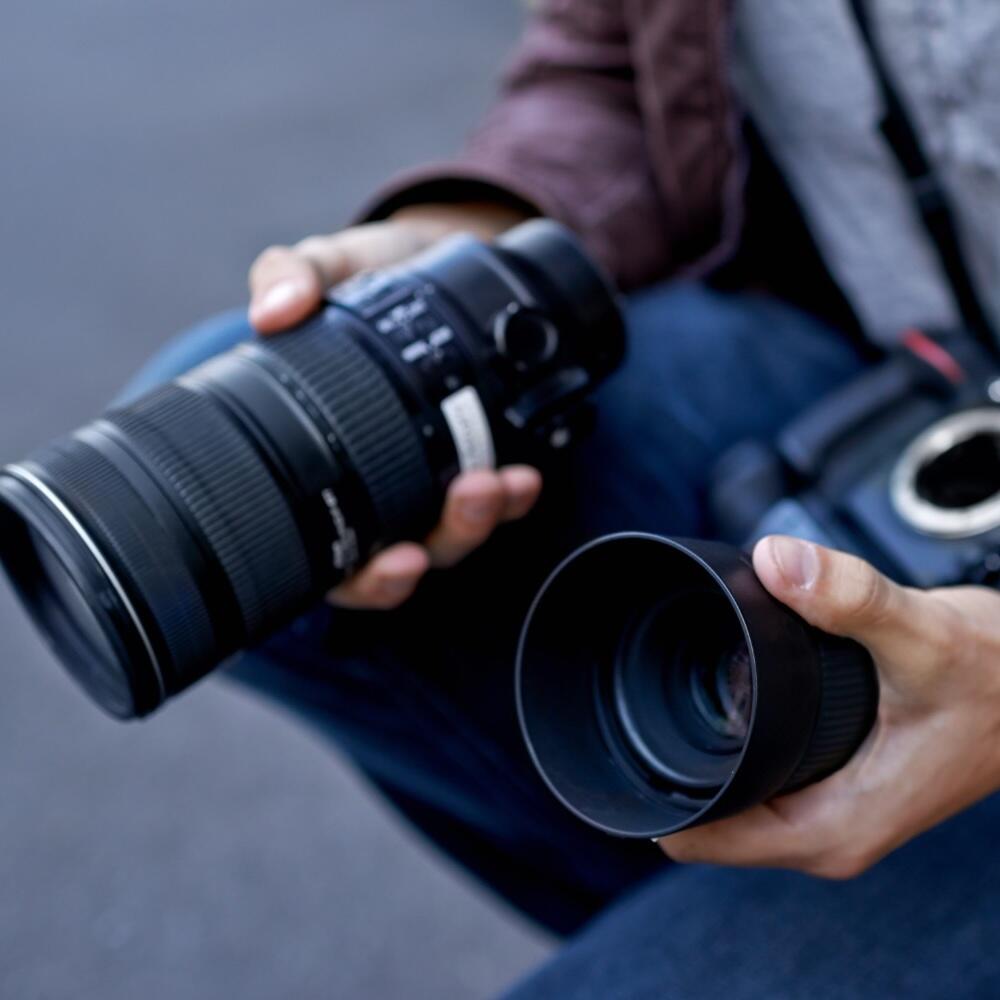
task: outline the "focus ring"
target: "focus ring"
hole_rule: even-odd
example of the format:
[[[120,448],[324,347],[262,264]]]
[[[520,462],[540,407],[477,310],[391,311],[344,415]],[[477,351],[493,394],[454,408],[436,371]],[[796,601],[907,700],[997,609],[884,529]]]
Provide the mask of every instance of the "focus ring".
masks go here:
[[[310,325],[288,336],[274,338],[258,348],[279,357],[293,372],[338,435],[370,499],[382,536],[403,537],[428,529],[435,499],[434,483],[419,433],[387,376],[347,332],[336,328],[330,319],[346,320],[346,314],[331,309]]]
[[[819,656],[821,672],[821,694],[816,724],[805,754],[782,791],[790,791],[820,779],[843,766],[859,747],[873,724],[878,703],[878,689],[874,666],[870,656],[864,648],[850,640],[824,635],[819,638]]]
[[[194,391],[172,383],[150,394],[128,408],[110,412],[105,419],[118,427],[195,519],[232,588],[241,613],[246,637],[252,640],[288,616],[288,609],[297,607],[309,593],[311,585],[310,563],[289,505],[266,464],[217,403]]]

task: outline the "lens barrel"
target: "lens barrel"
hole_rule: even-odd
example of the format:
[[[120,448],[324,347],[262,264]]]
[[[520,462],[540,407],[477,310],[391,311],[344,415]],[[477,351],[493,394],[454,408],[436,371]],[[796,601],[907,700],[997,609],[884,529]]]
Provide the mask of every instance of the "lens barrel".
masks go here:
[[[845,764],[871,729],[877,706],[877,679],[870,656],[859,644],[815,630],[765,591],[744,554],[726,545],[627,532],[598,539],[575,552],[555,570],[536,597],[520,637],[516,682],[519,719],[533,762],[553,793],[578,817],[605,832],[624,837],[654,838],[731,814],[824,777]]]
[[[445,241],[396,269],[361,276],[335,290],[322,310],[289,334],[244,344],[0,471],[0,558],[23,603],[66,668],[101,706],[117,717],[144,716],[234,654],[288,623],[387,543],[424,536],[436,520],[448,483],[463,470],[513,460],[544,461],[551,431],[622,358],[625,334],[614,291],[567,230],[545,219],[519,226],[490,246],[464,236]]]

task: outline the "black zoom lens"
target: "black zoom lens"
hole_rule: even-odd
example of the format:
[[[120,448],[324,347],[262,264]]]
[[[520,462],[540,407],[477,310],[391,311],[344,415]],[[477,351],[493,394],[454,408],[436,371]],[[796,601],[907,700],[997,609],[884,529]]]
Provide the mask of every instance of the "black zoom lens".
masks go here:
[[[100,705],[118,717],[144,716],[234,653],[288,622],[390,541],[422,537],[435,521],[448,483],[461,471],[512,460],[544,461],[546,449],[562,447],[571,435],[575,404],[621,360],[625,337],[614,293],[568,232],[553,222],[537,220],[515,228],[489,247],[467,236],[449,240],[396,269],[360,277],[336,290],[322,312],[288,335],[245,344],[0,472],[0,557],[21,599],[65,666]]]
[[[579,817],[603,831],[626,837],[656,837],[730,814],[821,778],[845,764],[871,728],[877,705],[877,682],[871,658],[860,645],[814,630],[764,590],[745,555],[718,543],[676,541],[646,534],[620,534],[597,540],[574,553],[553,573],[536,598],[524,628],[518,653],[517,698],[522,729],[537,769],[556,796]]]

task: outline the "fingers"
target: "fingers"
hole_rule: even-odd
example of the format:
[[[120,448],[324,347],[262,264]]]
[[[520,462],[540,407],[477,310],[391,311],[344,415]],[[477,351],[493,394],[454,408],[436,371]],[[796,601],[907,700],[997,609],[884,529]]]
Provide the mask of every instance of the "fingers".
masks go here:
[[[789,841],[792,830],[786,829],[779,814],[766,805],[758,805],[736,816],[689,829],[660,839],[659,846],[673,860],[685,863],[705,863],[741,866],[754,866],[770,863],[780,855],[785,855],[788,864],[794,851]]]
[[[504,493],[505,500],[502,521],[511,521],[519,519],[527,515],[539,498],[542,487],[542,477],[538,470],[526,465],[511,465],[498,470]]]
[[[386,549],[375,556],[353,577],[329,593],[328,600],[338,606],[355,609],[386,610],[393,608],[407,600],[415,590],[420,580],[430,567],[429,553],[421,546],[414,543],[400,543]]]
[[[320,272],[305,258],[291,247],[271,247],[260,255],[252,267],[250,275],[251,301],[249,311],[249,321],[260,333],[267,334],[286,329],[305,319],[319,305],[326,286]]]
[[[892,662],[901,648],[911,648],[915,640],[927,641],[937,621],[927,596],[895,584],[862,559],[786,536],[772,536],[759,542],[753,553],[754,566],[758,576],[770,592],[811,624],[829,633],[853,638],[868,647],[876,658]]]
[[[499,523],[519,518],[527,514],[538,498],[542,483],[540,473],[527,466],[509,466],[497,472],[490,470],[478,470],[466,473],[454,481],[449,490],[439,524],[426,540],[433,565],[443,567],[455,565],[486,540]]]
[[[807,794],[810,789],[791,797],[754,807],[739,815],[692,828],[660,839],[659,846],[671,859],[683,863],[703,863],[729,866],[786,868],[829,879],[849,879],[860,874],[877,861],[885,850],[866,847],[863,834],[853,835],[849,824],[818,817],[801,820],[796,818],[794,809],[786,812],[781,806]]]
[[[487,202],[437,205],[414,205],[398,211],[388,220],[360,225],[329,235],[310,237],[293,246],[274,246],[263,252],[252,266],[249,279],[251,295],[250,322],[263,335],[280,332],[302,321],[319,306],[326,289],[343,281],[360,271],[372,270],[398,263],[452,232],[469,231],[484,239],[489,239],[527,217],[525,211]]]
[[[533,468],[514,465],[497,471],[485,470],[466,473],[454,481],[449,490],[441,520],[423,546],[412,543],[399,543],[378,554],[352,578],[329,593],[328,600],[335,605],[355,609],[391,609],[409,599],[430,566],[446,567],[457,563],[488,538],[498,524],[523,517],[538,499],[542,485],[541,474]]]
[[[426,245],[430,237],[416,227],[374,223],[325,236],[311,236],[292,247],[274,246],[264,251],[252,266],[249,278],[251,301],[249,313],[250,322],[263,335],[279,332],[303,320],[318,307],[326,290],[359,272],[389,265],[410,256]]]
[[[484,470],[467,473],[454,481],[449,489],[439,524],[428,537],[427,544],[434,567],[445,567],[454,565],[485,541],[500,522],[505,512],[506,498],[503,482],[496,472]]]

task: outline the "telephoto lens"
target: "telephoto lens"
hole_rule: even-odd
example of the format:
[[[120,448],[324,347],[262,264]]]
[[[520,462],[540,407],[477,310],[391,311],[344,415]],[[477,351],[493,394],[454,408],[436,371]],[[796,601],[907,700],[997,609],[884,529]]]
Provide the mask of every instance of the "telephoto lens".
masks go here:
[[[335,290],[322,310],[289,334],[243,345],[0,471],[0,557],[17,593],[63,664],[95,701],[115,717],[146,715],[238,651],[294,619],[386,543],[423,537],[437,519],[448,483],[461,471],[516,460],[540,463],[571,439],[582,399],[615,366],[624,352],[624,330],[615,292],[568,231],[552,221],[522,223],[489,246],[465,235],[451,238],[393,270],[360,276]]]
[[[535,765],[553,793],[577,816],[602,831],[623,837],[655,838],[728,815],[823,778],[846,763],[871,729],[877,708],[877,680],[871,657],[859,644],[817,631],[766,592],[744,553],[722,544],[629,533],[604,537],[579,549],[554,571],[534,601],[520,639],[516,683],[520,724]]]

